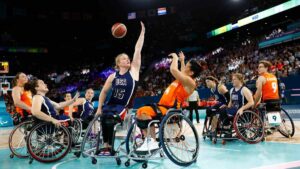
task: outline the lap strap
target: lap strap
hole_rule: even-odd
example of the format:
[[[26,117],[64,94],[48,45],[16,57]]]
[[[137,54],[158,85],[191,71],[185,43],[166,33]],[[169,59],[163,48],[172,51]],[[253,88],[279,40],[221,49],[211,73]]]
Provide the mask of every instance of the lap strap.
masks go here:
[[[159,106],[164,107],[168,109],[169,109],[169,107],[161,105],[159,105],[156,103],[151,103],[149,104],[144,105],[146,106],[150,106],[154,111],[157,115],[158,120],[159,119],[163,116],[162,112],[159,107]]]

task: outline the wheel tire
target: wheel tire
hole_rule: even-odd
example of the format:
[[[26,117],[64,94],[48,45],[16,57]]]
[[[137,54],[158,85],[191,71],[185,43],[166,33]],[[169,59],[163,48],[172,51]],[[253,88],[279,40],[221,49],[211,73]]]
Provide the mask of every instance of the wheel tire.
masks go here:
[[[168,112],[166,116],[163,119],[160,126],[159,133],[159,137],[161,141],[163,150],[167,157],[174,163],[180,166],[188,166],[194,163],[198,156],[200,144],[199,143],[199,139],[197,131],[195,127],[189,119],[180,113],[176,112]],[[185,120],[191,128],[195,136],[196,144],[197,144],[194,158],[192,161],[186,162],[182,162],[177,160],[177,158],[174,158],[170,153],[168,150],[167,146],[165,145],[163,141],[164,139],[164,126],[167,122],[167,121],[170,117],[174,116],[175,115],[181,116],[182,120]]]
[[[148,163],[143,163],[142,166],[142,168],[146,169],[148,165],[146,164]]]
[[[126,152],[128,156],[130,152],[130,140],[131,134],[133,130],[135,125],[136,125],[136,122],[135,122],[133,123],[132,123],[128,131],[126,137],[125,142]],[[133,161],[140,163],[145,162],[145,160],[137,160],[133,159]]]
[[[30,147],[31,143],[30,139],[33,133],[33,131],[35,131],[40,127],[46,125],[53,125],[48,122],[44,122],[39,124],[34,127],[33,128],[29,134],[27,140],[27,148],[29,153],[31,157],[40,162],[47,163],[49,163],[61,160],[63,158],[70,152],[71,148],[72,140],[71,135],[66,127],[62,126],[61,129],[67,134],[69,142],[69,144],[65,151],[62,155],[57,158],[56,158],[49,160],[42,159],[37,155],[34,153],[32,148],[31,145]]]
[[[126,167],[129,167],[130,166],[130,162],[128,161],[126,161],[125,164]]]
[[[92,164],[97,164],[97,159],[93,158],[92,159]]]
[[[85,135],[83,138],[83,139],[81,143],[80,150],[81,153],[83,158],[89,157],[84,153],[85,144],[87,140],[88,134],[88,133],[91,129],[96,120],[100,117],[98,116],[96,117],[94,117],[94,118],[89,124],[86,130]]]
[[[81,154],[81,152],[75,152],[74,155],[78,158],[80,158]]]
[[[122,163],[120,158],[116,158],[117,165],[120,166],[121,164]]]
[[[294,123],[292,119],[288,113],[287,111],[282,108],[281,107],[281,111],[283,111],[290,121],[292,126],[292,133],[290,134],[288,134],[283,131],[279,129],[278,130],[281,134],[287,138],[289,138],[293,137],[295,132],[295,128]]]

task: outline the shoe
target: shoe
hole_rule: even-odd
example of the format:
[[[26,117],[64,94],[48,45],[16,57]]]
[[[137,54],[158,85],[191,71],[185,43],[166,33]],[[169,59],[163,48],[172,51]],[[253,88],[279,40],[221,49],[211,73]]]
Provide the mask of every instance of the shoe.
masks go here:
[[[145,139],[144,143],[138,148],[136,149],[136,153],[141,154],[145,154],[146,152],[146,155],[149,151],[152,152],[159,149],[159,145],[157,141],[156,141],[152,138],[148,138],[150,139]]]
[[[111,156],[111,149],[109,148],[107,148],[103,153],[104,156]]]
[[[103,148],[101,149],[100,150],[100,154],[99,152],[98,156],[111,156],[111,152],[110,148]],[[96,152],[96,154],[97,154],[97,153]]]

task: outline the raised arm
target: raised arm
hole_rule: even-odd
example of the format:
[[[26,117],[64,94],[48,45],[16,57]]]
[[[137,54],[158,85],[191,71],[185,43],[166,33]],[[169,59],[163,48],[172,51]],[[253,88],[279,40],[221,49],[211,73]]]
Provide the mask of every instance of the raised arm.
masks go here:
[[[63,108],[72,104],[77,100],[80,94],[79,93],[78,91],[73,98],[73,99],[63,102],[57,103],[53,101],[51,101],[51,103],[54,107],[55,109],[60,110],[58,109],[63,109]]]
[[[74,103],[69,106],[69,116],[71,120],[72,122],[73,120],[73,108],[76,106],[83,105],[84,104],[86,100],[83,98],[78,98]]]
[[[131,66],[131,70],[136,81],[137,80],[139,79],[139,73],[141,65],[141,52],[143,47],[144,41],[145,27],[142,21],[141,24],[141,31],[139,37],[135,46],[135,51],[133,57],[132,63]]]
[[[180,71],[179,72],[178,65],[178,57],[176,53],[172,53],[168,56],[172,56],[173,58],[170,68],[170,71],[171,73],[175,78],[177,80],[186,88],[187,86],[187,88],[191,88],[192,90],[192,91],[188,91],[186,92],[191,93],[193,91],[196,86],[196,84],[194,80],[190,77],[184,74]]]
[[[179,59],[181,64],[181,68],[180,69],[182,73],[185,69],[185,56],[183,52],[181,50],[179,53]]]

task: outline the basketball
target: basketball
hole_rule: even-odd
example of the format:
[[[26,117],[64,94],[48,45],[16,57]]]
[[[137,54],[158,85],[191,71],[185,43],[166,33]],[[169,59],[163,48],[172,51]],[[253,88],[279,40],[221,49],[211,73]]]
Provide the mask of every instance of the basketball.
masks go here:
[[[112,30],[112,35],[116,38],[122,38],[126,35],[127,31],[127,30],[126,26],[122,23],[115,23],[112,27],[111,32]]]

